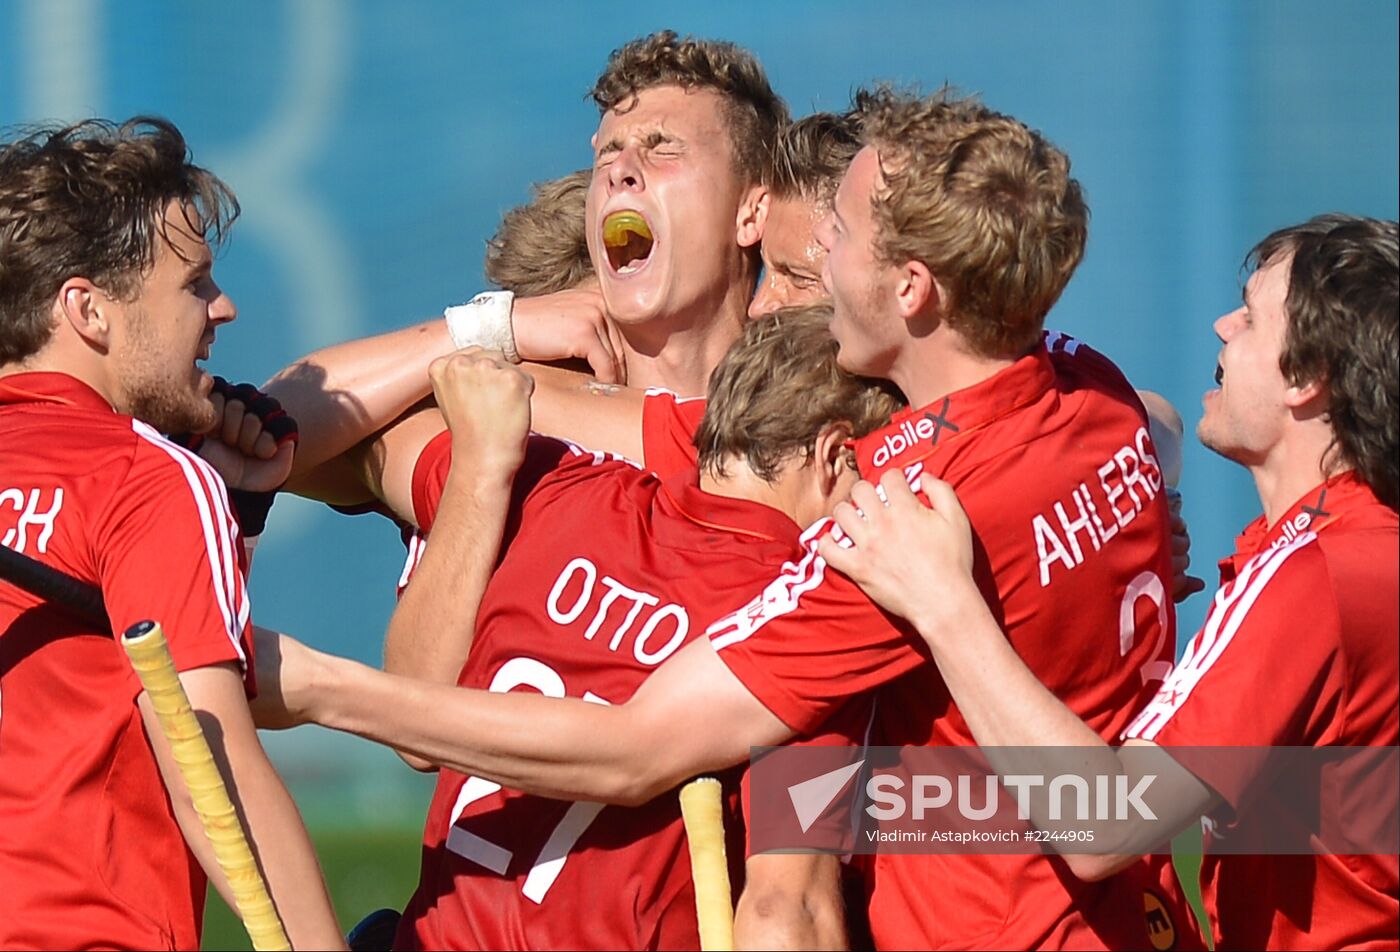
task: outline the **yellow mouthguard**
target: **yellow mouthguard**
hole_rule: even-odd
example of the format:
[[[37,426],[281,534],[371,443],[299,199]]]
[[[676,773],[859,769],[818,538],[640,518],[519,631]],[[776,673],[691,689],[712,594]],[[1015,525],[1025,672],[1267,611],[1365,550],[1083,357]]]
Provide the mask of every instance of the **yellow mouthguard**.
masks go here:
[[[623,247],[627,245],[631,234],[635,234],[649,241],[653,240],[652,233],[643,217],[635,211],[619,211],[608,216],[603,223],[603,239],[606,246],[613,247]]]

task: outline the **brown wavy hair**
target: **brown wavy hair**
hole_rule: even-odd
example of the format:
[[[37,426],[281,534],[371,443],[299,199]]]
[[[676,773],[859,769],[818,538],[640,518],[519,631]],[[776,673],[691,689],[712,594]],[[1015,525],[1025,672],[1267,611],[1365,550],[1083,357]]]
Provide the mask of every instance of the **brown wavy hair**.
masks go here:
[[[1400,305],[1400,229],[1397,222],[1328,213],[1268,235],[1246,257],[1245,268],[1256,268],[1291,258],[1286,299],[1287,331],[1279,369],[1293,386],[1322,381],[1326,385],[1329,422],[1335,439],[1329,452],[1351,467],[1385,504],[1395,510],[1400,493]]]
[[[96,118],[65,126],[32,128],[0,147],[0,364],[25,360],[46,345],[53,331],[51,308],[61,285],[71,277],[85,277],[116,298],[129,300],[137,293],[142,276],[152,267],[168,204],[175,199],[185,204],[190,227],[217,247],[240,211],[233,192],[213,174],[193,164],[184,138],[174,125],[161,117],[138,116],[120,124]]]
[[[539,296],[573,288],[594,274],[586,240],[585,201],[592,170],[583,169],[557,179],[534,184],[530,201],[506,212],[495,234],[488,240],[484,268],[486,278],[495,285],[523,297]]]
[[[1027,125],[947,88],[927,97],[883,87],[856,93],[856,108],[862,119],[863,141],[878,151],[884,185],[873,198],[878,256],[890,264],[921,260],[949,294],[945,318],[977,354],[996,357],[1017,356],[1037,343],[1046,317],[1084,255],[1089,214],[1079,183],[1070,175],[1069,156]]]
[[[724,117],[730,133],[735,168],[747,184],[761,183],[770,165],[778,131],[790,121],[785,103],[773,90],[761,65],[751,53],[731,42],[680,37],[674,31],[665,30],[632,41],[613,52],[590,94],[602,113],[615,109],[624,112],[639,93],[659,86],[679,86],[685,89],[709,89],[719,94],[725,103]]]
[[[836,364],[837,345],[829,330],[832,313],[829,303],[784,309],[746,323],[743,336],[731,347],[709,378],[707,409],[694,438],[701,469],[723,477],[728,461],[742,459],[757,476],[772,483],[782,465],[795,456],[810,458],[817,438],[825,426],[841,420],[851,424],[854,438],[863,436],[886,424],[903,402],[891,383],[851,375]]]

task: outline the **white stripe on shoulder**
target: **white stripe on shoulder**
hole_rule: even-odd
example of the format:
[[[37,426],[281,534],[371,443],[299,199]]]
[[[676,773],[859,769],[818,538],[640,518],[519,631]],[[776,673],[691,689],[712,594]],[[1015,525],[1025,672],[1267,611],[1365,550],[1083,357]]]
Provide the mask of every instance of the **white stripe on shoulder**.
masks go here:
[[[683,397],[676,392],[667,388],[659,387],[648,387],[645,392],[645,397],[660,396],[670,396],[677,404],[707,399],[703,396]]]
[[[640,470],[645,469],[641,464],[627,457],[610,451],[594,450],[564,437],[531,431],[530,436],[563,444],[573,457],[590,457],[592,465],[596,466],[611,461],[621,462]]]
[[[1124,733],[1125,737],[1153,740],[1181,707],[1207,673],[1228,648],[1251,610],[1276,574],[1290,557],[1317,539],[1316,532],[1301,535],[1291,542],[1266,551],[1249,560],[1236,578],[1218,593],[1203,628],[1192,640],[1181,660],[1165,680],[1157,695],[1130,724]]]
[[[237,565],[233,540],[233,523],[222,481],[208,464],[193,453],[172,443],[147,424],[133,418],[132,429],[139,437],[165,454],[178,466],[189,488],[199,517],[216,602],[225,624],[225,631],[242,665],[246,668],[247,661],[240,638],[251,610]]]
[[[836,526],[827,518],[813,524],[800,538],[807,551],[798,562],[785,562],[777,578],[765,587],[763,591],[744,607],[714,622],[705,633],[716,651],[746,640],[770,621],[797,610],[802,596],[822,584],[826,562],[817,554],[816,545],[818,539],[827,528]]]
[[[625,456],[608,451],[594,450],[563,437],[550,436],[546,438],[552,439],[564,444],[573,456],[580,457],[591,457],[592,465],[596,466],[611,461],[624,463],[638,470],[645,469],[641,464]]]

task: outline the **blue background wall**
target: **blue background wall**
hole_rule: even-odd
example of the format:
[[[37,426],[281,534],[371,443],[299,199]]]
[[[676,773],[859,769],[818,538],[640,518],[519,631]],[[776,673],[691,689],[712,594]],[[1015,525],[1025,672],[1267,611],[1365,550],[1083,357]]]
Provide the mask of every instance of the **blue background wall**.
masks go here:
[[[1114,355],[1138,384],[1167,394],[1193,427],[1215,364],[1210,321],[1239,301],[1239,260],[1265,232],[1329,209],[1390,218],[1397,216],[1397,5],[1391,0],[1326,2],[889,2],[858,7],[832,3],[501,4],[311,0],[197,4],[135,0],[14,0],[0,5],[0,123],[157,111],[183,127],[199,161],[218,171],[238,192],[245,211],[216,273],[241,308],[239,322],[221,332],[212,367],[228,376],[261,381],[304,351],[432,314],[480,289],[483,241],[531,183],[586,165],[597,112],[583,97],[610,50],[634,36],[664,27],[733,40],[755,51],[796,113],[843,107],[854,85],[884,79],[935,86],[947,80],[1040,128],[1069,152],[1094,209],[1088,255],[1050,322]],[[276,508],[254,575],[255,617],[322,647],[375,662],[403,553],[392,529],[372,518],[346,519],[295,499]],[[377,815],[402,804],[396,760],[303,729],[273,741],[308,795]],[[1190,445],[1184,487],[1197,564],[1208,575],[1257,505],[1246,473]],[[1200,624],[1206,596],[1197,596],[1181,612],[1185,632]]]

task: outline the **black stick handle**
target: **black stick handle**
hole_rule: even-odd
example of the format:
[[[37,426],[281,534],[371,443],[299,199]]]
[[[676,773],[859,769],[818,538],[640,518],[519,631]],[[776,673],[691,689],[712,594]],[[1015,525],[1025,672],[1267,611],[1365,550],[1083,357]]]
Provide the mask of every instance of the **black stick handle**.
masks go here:
[[[58,603],[78,615],[85,621],[107,630],[110,625],[100,589],[0,544],[0,578],[47,601]]]

